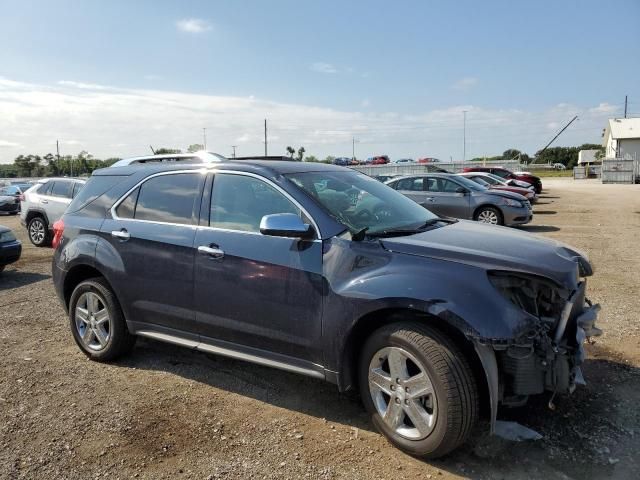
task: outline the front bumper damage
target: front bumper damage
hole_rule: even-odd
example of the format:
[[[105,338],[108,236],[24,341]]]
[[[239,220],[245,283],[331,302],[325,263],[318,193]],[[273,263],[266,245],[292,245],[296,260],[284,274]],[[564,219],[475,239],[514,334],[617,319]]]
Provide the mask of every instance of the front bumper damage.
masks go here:
[[[484,368],[488,385],[491,404],[491,431],[494,432],[498,405],[511,406],[520,406],[526,403],[530,395],[535,395],[548,392],[552,395],[548,405],[552,409],[556,408],[553,401],[556,394],[571,394],[578,384],[585,384],[581,369],[585,356],[585,342],[602,334],[601,330],[595,326],[600,304],[593,304],[585,297],[586,281],[582,281],[566,301],[557,322],[553,325],[540,321],[537,328],[510,342],[474,341],[475,349]]]

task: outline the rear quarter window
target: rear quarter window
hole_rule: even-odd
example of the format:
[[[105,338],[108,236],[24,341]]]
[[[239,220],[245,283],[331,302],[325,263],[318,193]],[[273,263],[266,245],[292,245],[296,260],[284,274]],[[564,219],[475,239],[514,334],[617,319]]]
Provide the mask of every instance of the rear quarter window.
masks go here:
[[[75,212],[80,210],[88,205],[115,186],[127,178],[127,176],[117,175],[119,176],[101,176],[92,176],[75,196],[67,210],[69,212]]]

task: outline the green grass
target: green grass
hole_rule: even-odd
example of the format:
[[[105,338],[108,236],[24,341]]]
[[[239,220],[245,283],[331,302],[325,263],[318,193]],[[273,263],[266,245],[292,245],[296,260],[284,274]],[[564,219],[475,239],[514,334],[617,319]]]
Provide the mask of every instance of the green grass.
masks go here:
[[[533,174],[540,177],[573,177],[573,169],[561,170],[546,170],[539,169],[541,170],[528,170]]]

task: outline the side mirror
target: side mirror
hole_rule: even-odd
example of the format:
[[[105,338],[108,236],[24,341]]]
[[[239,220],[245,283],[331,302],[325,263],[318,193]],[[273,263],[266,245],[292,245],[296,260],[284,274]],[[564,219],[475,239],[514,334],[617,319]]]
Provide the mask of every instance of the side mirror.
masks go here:
[[[468,193],[467,189],[461,186],[460,186],[456,188],[455,192],[461,194],[466,194]]]
[[[263,216],[260,223],[260,232],[264,235],[294,238],[308,238],[312,233],[312,227],[308,224],[304,223],[298,215],[290,213],[282,213],[278,214],[272,214]]]

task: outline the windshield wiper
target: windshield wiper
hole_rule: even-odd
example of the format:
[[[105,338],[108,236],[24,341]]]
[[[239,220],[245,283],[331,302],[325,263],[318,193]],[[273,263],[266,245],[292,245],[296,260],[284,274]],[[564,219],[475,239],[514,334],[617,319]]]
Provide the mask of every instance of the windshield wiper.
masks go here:
[[[420,226],[416,228],[397,228],[385,230],[378,232],[369,233],[368,236],[377,238],[386,237],[408,235],[414,234],[422,232],[429,227],[441,222],[449,224],[457,222],[459,220],[449,217],[443,218],[436,218],[428,219],[425,223]]]

